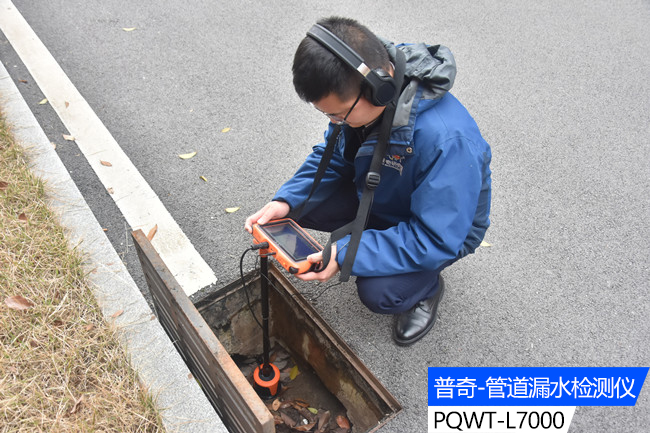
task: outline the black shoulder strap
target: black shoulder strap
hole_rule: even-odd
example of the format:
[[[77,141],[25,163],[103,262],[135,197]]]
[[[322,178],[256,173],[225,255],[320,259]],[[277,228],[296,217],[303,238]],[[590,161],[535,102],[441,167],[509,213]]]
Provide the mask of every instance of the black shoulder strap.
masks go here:
[[[374,151],[369,170],[366,176],[366,182],[355,220],[336,230],[332,233],[328,242],[323,251],[323,263],[322,268],[326,267],[329,262],[331,253],[331,245],[350,233],[351,237],[341,269],[339,280],[344,282],[349,280],[351,270],[359,245],[362,233],[366,226],[374,195],[374,191],[379,184],[381,178],[380,174],[382,163],[388,149],[390,134],[400,92],[398,91],[393,99],[386,107],[380,127],[378,141]],[[405,57],[402,51],[397,47],[396,52],[395,79],[397,89],[401,89],[404,79]]]
[[[323,177],[334,151],[335,144],[341,129],[341,125],[336,123],[329,137],[323,154],[320,161],[309,193],[307,197],[295,210],[291,212],[291,217],[298,221],[302,215],[305,206],[314,193]]]

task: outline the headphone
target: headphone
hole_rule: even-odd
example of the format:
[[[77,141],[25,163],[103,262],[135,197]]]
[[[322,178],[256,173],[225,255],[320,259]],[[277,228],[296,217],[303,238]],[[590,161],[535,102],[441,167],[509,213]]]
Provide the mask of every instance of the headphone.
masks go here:
[[[339,38],[327,29],[319,24],[315,24],[306,34],[315,40],[348,65],[357,71],[364,77],[364,81],[367,85],[369,92],[369,100],[376,106],[384,106],[391,102],[396,94],[396,86],[394,81],[390,74],[381,68],[371,69],[367,66],[361,56]]]

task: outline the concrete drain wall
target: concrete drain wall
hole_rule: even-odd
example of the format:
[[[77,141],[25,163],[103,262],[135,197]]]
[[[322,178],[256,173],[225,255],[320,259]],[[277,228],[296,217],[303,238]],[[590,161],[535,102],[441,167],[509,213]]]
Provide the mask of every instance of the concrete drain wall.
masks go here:
[[[261,332],[249,309],[241,283],[237,281],[219,290],[216,295],[202,300],[195,306],[180,288],[142,232],[137,230],[133,235],[145,276],[153,298],[156,311],[160,321],[229,430],[243,433],[276,431],[274,418],[264,402],[257,396],[247,377],[251,363],[261,352]],[[271,284],[269,296],[271,316],[270,331],[274,356],[290,359],[290,365],[282,365],[285,370],[294,364],[308,382],[299,385],[298,381],[289,384],[280,396],[280,400],[294,399],[331,407],[333,415],[343,410],[355,433],[376,431],[401,410],[401,406],[281,272],[270,264],[269,273]],[[249,296],[257,318],[261,317],[259,310],[260,276],[248,275]]]

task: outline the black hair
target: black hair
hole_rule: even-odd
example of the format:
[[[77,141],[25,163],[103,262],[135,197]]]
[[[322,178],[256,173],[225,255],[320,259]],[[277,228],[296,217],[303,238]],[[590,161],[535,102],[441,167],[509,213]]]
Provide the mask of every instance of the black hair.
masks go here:
[[[307,35],[300,43],[295,54],[292,71],[294,87],[300,98],[307,102],[315,102],[333,93],[343,100],[352,98],[361,91],[362,77],[360,73],[345,63],[317,41]],[[386,49],[381,41],[370,30],[353,19],[337,17],[329,17],[318,21],[319,25],[323,26],[339,38],[360,55],[371,69],[382,68],[388,71],[390,67],[390,60]]]

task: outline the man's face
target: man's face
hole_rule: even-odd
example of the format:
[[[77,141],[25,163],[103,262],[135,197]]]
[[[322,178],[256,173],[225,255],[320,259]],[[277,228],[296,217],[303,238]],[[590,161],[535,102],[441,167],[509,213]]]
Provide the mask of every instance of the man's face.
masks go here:
[[[345,123],[353,127],[360,127],[369,124],[380,116],[386,107],[382,107],[375,106],[363,96],[360,94],[344,101],[336,94],[332,93],[327,96],[311,104],[327,116],[334,123]]]

